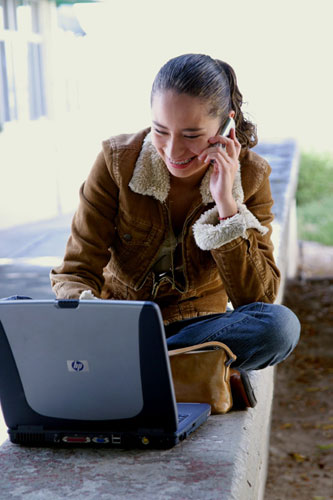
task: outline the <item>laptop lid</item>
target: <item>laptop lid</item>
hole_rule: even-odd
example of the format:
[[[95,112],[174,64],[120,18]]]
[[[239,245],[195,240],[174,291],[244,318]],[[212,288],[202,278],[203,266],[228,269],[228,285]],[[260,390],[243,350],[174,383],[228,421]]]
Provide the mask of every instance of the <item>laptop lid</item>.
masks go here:
[[[23,426],[41,426],[45,429],[109,429],[134,430],[140,428],[163,429],[170,432],[177,429],[177,411],[161,314],[157,305],[151,302],[119,301],[91,301],[23,300],[0,302],[0,397],[6,424],[11,430]]]

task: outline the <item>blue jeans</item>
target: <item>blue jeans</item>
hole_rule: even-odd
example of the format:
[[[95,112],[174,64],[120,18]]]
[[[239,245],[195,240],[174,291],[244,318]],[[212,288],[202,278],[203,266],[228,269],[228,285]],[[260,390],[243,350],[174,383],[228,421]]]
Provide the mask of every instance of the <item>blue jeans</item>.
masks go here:
[[[300,331],[300,324],[298,319],[292,311],[283,305],[255,302],[224,313],[192,318],[167,325],[166,330],[168,349],[174,349],[209,341],[219,341],[225,343],[233,352],[237,356],[237,360],[233,363],[232,367],[239,367],[245,370],[258,370],[276,364],[284,360],[294,349],[299,339]]]

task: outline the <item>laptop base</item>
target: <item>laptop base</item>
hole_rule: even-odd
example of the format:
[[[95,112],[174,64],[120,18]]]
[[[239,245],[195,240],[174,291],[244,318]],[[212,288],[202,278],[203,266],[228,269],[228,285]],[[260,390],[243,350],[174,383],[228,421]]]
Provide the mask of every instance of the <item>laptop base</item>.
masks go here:
[[[150,434],[146,435],[133,435],[118,433],[114,434],[110,433],[104,433],[101,435],[97,433],[67,433],[62,431],[58,433],[57,431],[36,433],[38,432],[9,431],[9,437],[11,442],[20,445],[32,447],[52,447],[71,448],[75,447],[114,448],[160,448],[167,449],[174,446],[186,437],[170,435],[170,437],[163,435],[163,437],[155,436]]]
[[[174,432],[169,432],[163,429],[138,429],[134,431],[101,431],[100,429],[95,432],[91,429],[86,431],[74,432],[66,429],[50,430],[45,429],[41,426],[19,426],[18,430],[9,429],[8,432],[10,441],[15,444],[32,447],[37,446],[69,448],[76,447],[113,448],[146,448],[167,449],[172,447],[184,440],[197,429],[200,425],[206,421],[210,414],[210,406],[202,404],[177,403],[180,419],[178,430]],[[193,412],[199,414],[195,421],[190,417]],[[183,415],[188,412],[188,415]]]

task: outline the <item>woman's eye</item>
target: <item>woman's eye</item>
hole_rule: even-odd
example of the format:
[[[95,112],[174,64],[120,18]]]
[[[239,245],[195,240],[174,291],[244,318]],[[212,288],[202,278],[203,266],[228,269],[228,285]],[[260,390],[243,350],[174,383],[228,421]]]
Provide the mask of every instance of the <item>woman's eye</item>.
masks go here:
[[[169,134],[165,131],[162,131],[156,128],[154,128],[154,130],[157,134],[162,135],[167,135]],[[184,138],[189,139],[195,139],[201,137],[201,135],[190,136],[184,135]]]

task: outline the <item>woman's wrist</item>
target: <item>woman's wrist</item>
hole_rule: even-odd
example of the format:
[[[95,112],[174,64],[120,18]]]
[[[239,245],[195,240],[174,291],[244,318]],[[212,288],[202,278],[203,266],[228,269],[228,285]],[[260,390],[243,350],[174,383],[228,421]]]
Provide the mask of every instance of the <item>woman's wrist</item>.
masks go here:
[[[219,220],[224,220],[233,216],[238,213],[238,208],[236,203],[234,199],[229,202],[225,202],[221,205],[217,205],[218,215]]]
[[[228,216],[224,217],[218,217],[219,222],[220,221],[224,221],[229,219],[233,217],[238,214],[238,211]]]

